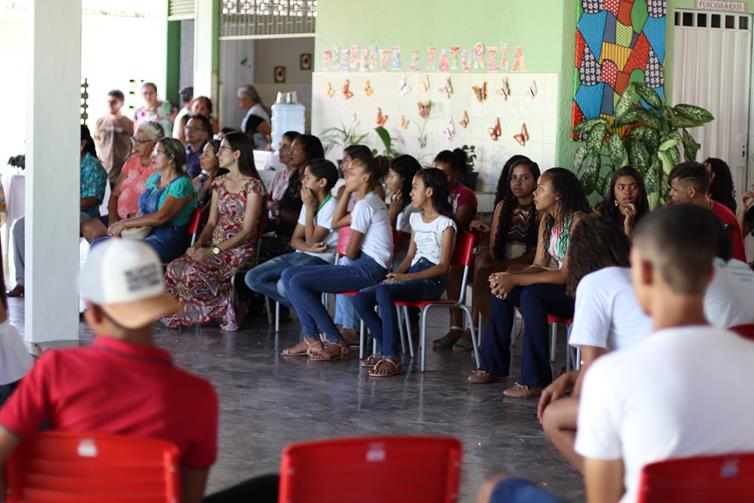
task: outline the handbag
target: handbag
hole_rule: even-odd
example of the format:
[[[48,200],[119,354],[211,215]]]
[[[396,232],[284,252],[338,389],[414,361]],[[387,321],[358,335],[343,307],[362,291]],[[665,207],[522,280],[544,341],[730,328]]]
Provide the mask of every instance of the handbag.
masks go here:
[[[138,227],[125,229],[121,231],[121,238],[125,239],[138,240],[142,240],[148,236],[152,230],[151,226],[142,226]]]

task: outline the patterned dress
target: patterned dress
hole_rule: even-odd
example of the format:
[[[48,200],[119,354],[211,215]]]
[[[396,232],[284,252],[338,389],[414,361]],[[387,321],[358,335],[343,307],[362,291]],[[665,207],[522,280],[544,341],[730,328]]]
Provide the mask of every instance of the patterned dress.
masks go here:
[[[172,328],[210,322],[217,319],[222,319],[221,329],[232,331],[238,328],[230,281],[231,277],[251,259],[255,258],[257,235],[252,235],[248,241],[229,250],[197,260],[193,260],[187,256],[180,257],[169,264],[166,275],[166,287],[171,294],[176,297],[182,306],[182,312],[162,320],[165,325]],[[256,193],[263,197],[267,194],[261,180],[251,179],[246,182],[239,193],[230,192],[225,188],[224,177],[220,177],[211,184],[212,190],[218,193],[219,220],[213,232],[210,246],[214,246],[238,234],[242,229],[248,196]]]

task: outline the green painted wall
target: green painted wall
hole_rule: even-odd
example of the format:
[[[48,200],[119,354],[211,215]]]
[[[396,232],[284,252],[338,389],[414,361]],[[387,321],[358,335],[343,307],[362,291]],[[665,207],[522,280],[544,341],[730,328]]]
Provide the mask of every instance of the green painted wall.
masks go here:
[[[451,45],[470,47],[475,43],[496,44],[502,41],[510,45],[509,64],[512,64],[515,47],[522,44],[529,73],[560,73],[558,135],[556,163],[571,168],[574,148],[569,137],[573,88],[572,71],[575,40],[576,0],[417,0],[409,2],[401,0],[321,0],[318,5],[315,47],[315,62],[317,70],[322,70],[321,53],[335,45],[343,49],[357,43],[361,47],[376,45],[380,47],[401,46],[401,60],[405,69],[409,66],[411,49],[419,49],[423,63],[427,47],[447,47]]]

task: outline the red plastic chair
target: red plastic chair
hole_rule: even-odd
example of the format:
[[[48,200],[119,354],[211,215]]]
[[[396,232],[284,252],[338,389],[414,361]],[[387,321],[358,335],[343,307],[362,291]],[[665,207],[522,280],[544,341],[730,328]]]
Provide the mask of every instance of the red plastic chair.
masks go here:
[[[420,324],[420,371],[425,372],[426,342],[426,328],[427,314],[430,308],[436,307],[453,308],[458,308],[462,310],[467,318],[471,334],[475,334],[474,323],[470,310],[464,301],[470,266],[473,261],[473,252],[475,241],[473,234],[464,231],[459,237],[456,242],[452,265],[463,269],[463,275],[458,300],[448,299],[426,300],[412,302],[402,301],[395,302],[396,305],[404,308],[404,316],[408,320],[407,308],[414,307],[421,309]],[[477,338],[472,336],[472,344],[477,367],[481,366],[480,362]],[[408,338],[411,339],[410,325],[407,323]]]
[[[284,451],[281,465],[279,503],[308,503],[332,501],[389,501],[393,503],[451,503],[457,501],[459,488],[462,445],[457,439],[446,437],[363,437],[309,442],[289,445]]]
[[[187,233],[192,237],[190,243],[192,247],[195,243],[197,238],[200,231],[200,226],[202,215],[202,208],[196,208],[192,213],[187,229]]]
[[[180,502],[179,465],[179,453],[177,447],[170,443],[162,440],[98,434],[83,434],[64,432],[44,432],[21,443],[5,465],[6,497],[7,503],[33,502],[38,503],[58,503],[65,502],[88,503],[111,503],[127,501],[150,503]]]
[[[754,324],[750,324],[746,325],[742,325],[730,328],[730,330],[745,338],[749,339],[754,341]]]
[[[749,503],[754,501],[754,454],[725,454],[727,455],[704,456],[668,460],[649,464],[644,467],[640,476],[640,484],[636,503],[700,503],[704,502]]]

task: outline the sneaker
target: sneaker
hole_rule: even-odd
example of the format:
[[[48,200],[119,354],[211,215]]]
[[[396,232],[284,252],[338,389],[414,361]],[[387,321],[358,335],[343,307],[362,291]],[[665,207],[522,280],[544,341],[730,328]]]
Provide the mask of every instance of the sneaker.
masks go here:
[[[526,385],[522,385],[516,382],[513,387],[507,389],[503,391],[504,396],[511,398],[529,398],[538,397],[542,394],[543,389],[539,387],[530,387]]]

